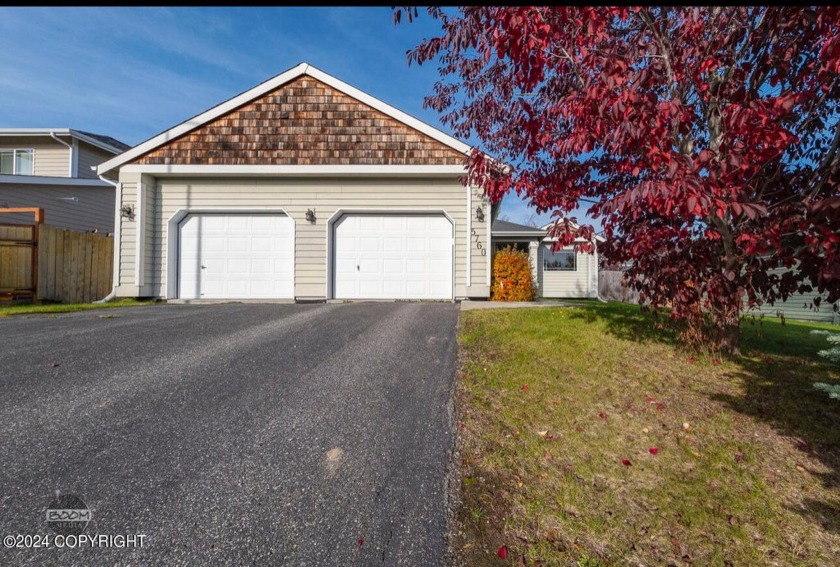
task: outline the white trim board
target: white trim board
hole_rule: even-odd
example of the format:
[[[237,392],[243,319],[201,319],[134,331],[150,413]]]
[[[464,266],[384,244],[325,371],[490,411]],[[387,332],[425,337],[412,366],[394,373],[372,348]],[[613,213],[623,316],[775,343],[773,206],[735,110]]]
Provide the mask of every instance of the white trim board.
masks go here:
[[[128,173],[147,173],[158,177],[175,176],[244,176],[253,177],[257,176],[272,177],[363,177],[367,176],[422,177],[454,177],[466,175],[465,167],[458,165],[194,165],[126,165],[121,171]]]
[[[54,185],[84,187],[97,188],[110,188],[114,186],[97,179],[68,178],[64,177],[11,175],[3,174],[0,177],[0,184],[39,185]]]
[[[150,151],[211,121],[216,118],[234,110],[287,83],[302,76],[307,75],[383,113],[465,155],[472,151],[470,146],[370,95],[306,63],[300,64],[252,88],[157,135],[97,167],[97,171],[99,175],[125,164]]]

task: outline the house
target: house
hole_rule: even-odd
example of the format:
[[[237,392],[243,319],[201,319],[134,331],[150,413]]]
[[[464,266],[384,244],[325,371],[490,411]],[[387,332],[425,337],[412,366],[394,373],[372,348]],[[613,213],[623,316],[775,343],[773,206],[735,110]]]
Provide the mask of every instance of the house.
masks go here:
[[[541,228],[532,227],[497,219],[492,222],[491,234],[494,252],[508,245],[529,252],[538,296],[546,298],[598,298],[598,258],[597,249],[593,254],[576,252],[573,246],[568,246],[556,251],[552,250],[556,239],[547,236],[548,225]],[[604,242],[603,237],[596,236],[596,248],[598,242]]]
[[[489,207],[482,190],[460,183],[469,146],[304,62],[219,105],[198,114],[98,166],[97,174],[118,177],[118,215],[116,231],[115,296],[178,299],[277,299],[296,300],[488,298],[490,281]]]
[[[64,128],[0,128],[0,208],[35,207],[44,209],[45,222],[50,225],[84,231],[98,230],[104,233],[113,231],[115,215],[115,192],[114,185],[100,179],[92,168],[126,150],[130,147],[110,137]],[[11,213],[0,213],[0,224],[32,224],[31,215]]]

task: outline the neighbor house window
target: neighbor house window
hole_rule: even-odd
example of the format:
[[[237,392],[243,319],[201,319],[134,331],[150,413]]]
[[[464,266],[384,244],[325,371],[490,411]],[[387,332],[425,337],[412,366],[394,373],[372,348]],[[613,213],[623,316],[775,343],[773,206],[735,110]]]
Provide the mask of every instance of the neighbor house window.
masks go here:
[[[543,265],[544,271],[576,271],[576,253],[572,250],[561,250],[553,252],[550,245],[544,248]]]
[[[34,150],[30,149],[24,150],[0,150],[0,174],[15,175],[33,175]]]

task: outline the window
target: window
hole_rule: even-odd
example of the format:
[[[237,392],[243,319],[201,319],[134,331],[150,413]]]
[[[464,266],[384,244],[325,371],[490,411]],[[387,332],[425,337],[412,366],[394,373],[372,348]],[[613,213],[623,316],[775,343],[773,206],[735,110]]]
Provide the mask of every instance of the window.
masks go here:
[[[15,175],[33,175],[34,150],[29,149],[23,150],[0,150],[0,174]]]
[[[572,250],[560,250],[556,252],[552,252],[550,244],[544,248],[543,261],[543,267],[545,271],[576,271],[576,253]]]

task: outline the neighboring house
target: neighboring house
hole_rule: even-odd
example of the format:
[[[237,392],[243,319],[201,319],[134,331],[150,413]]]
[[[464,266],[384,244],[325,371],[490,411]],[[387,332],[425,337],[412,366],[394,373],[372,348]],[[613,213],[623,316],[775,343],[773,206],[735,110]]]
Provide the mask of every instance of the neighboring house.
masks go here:
[[[117,261],[115,267],[116,296],[156,296],[169,299],[430,299],[487,298],[489,294],[489,209],[482,190],[461,185],[469,146],[307,64],[301,64],[154,137],[98,167],[97,174],[118,175]]]
[[[825,301],[825,296],[814,290],[803,294],[797,293],[793,294],[785,301],[778,301],[771,305],[758,306],[744,311],[747,316],[761,316],[759,315],[778,317],[782,316],[786,319],[816,321],[821,322],[840,323],[840,306]],[[780,275],[786,271],[783,267],[772,271]],[[820,298],[819,304],[815,303],[816,298]]]
[[[92,168],[126,150],[130,147],[112,138],[71,129],[20,128],[0,128],[0,208],[19,207],[38,207],[44,209],[46,224],[83,231],[97,230],[104,233],[113,231],[115,216],[115,186],[100,179]],[[0,213],[0,224],[31,224],[33,215]]]
[[[497,219],[492,222],[492,239],[494,251],[508,245],[529,251],[538,296],[548,298],[598,298],[598,257],[597,250],[593,253],[576,253],[573,246],[568,246],[556,251],[552,250],[556,239],[547,237],[547,226],[540,228],[531,227]],[[601,237],[596,235],[596,244],[605,240]]]

